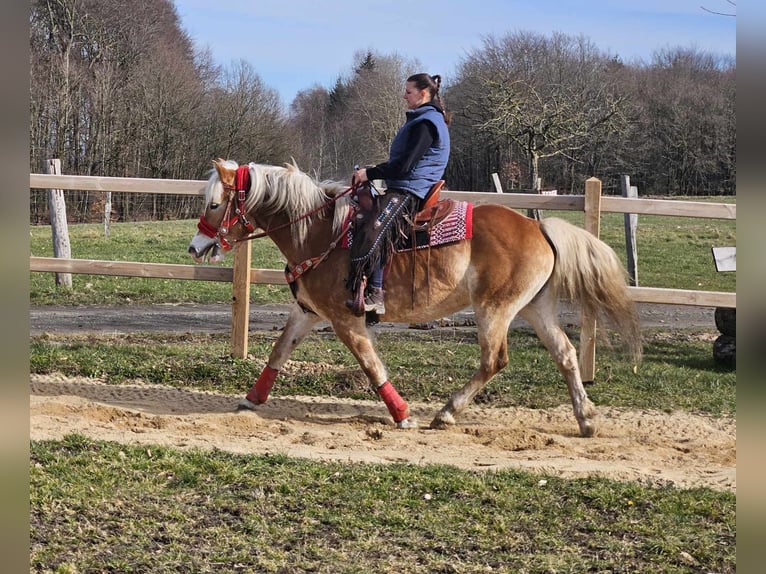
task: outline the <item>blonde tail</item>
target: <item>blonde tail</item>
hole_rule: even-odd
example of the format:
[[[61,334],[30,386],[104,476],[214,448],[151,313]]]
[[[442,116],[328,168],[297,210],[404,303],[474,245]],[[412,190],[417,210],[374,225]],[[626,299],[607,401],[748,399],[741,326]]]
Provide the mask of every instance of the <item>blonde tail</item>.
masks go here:
[[[556,261],[552,277],[552,285],[559,297],[578,303],[595,317],[606,318],[620,333],[632,358],[640,362],[642,352],[640,326],[634,304],[627,291],[627,273],[613,250],[605,243],[588,232],[560,218],[547,218],[541,221],[541,228],[556,252]]]

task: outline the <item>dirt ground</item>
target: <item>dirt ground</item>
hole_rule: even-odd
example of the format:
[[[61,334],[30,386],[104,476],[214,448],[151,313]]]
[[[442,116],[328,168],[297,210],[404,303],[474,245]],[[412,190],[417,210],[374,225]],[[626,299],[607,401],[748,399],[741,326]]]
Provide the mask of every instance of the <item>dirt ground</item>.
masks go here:
[[[227,333],[231,331],[231,311],[228,305],[161,304],[136,306],[39,306],[30,308],[30,334],[35,335],[46,333],[82,333],[91,332],[115,334],[141,332],[164,332]],[[692,306],[640,304],[638,308],[642,326],[646,327],[679,328],[698,327],[715,329],[714,308]],[[249,327],[251,332],[265,331],[281,329],[287,318],[291,306],[282,304],[250,306]],[[442,326],[472,326],[473,313],[469,309],[440,321]],[[562,324],[579,324],[579,315],[567,306],[561,306],[560,315]],[[380,330],[407,328],[405,325],[382,322],[374,328]],[[512,328],[527,324],[519,318],[512,323]]]
[[[472,405],[452,430],[431,430],[426,427],[441,404],[410,403],[412,414],[423,426],[416,430],[396,430],[381,402],[311,397],[274,398],[254,411],[237,411],[238,396],[177,389],[138,382],[119,386],[107,385],[97,380],[30,375],[30,431],[32,439],[57,439],[74,432],[95,438],[133,444],[207,448],[253,454],[278,453],[294,457],[349,462],[447,464],[474,470],[518,469],[566,477],[602,476],[620,480],[634,480],[656,485],[701,486],[736,492],[736,420],[686,413],[599,407],[599,435],[588,439],[580,438],[569,404],[552,409],[496,408]],[[169,306],[101,308],[30,308],[30,333],[57,332],[229,332],[230,313],[224,306]],[[714,328],[713,310],[705,308],[640,305],[641,322],[646,326]],[[288,312],[286,305],[251,308],[251,332],[281,329]],[[451,317],[433,328],[470,328],[472,315],[468,312]],[[382,323],[376,329],[401,329],[409,326]],[[576,323],[576,316],[563,311],[563,322]]]

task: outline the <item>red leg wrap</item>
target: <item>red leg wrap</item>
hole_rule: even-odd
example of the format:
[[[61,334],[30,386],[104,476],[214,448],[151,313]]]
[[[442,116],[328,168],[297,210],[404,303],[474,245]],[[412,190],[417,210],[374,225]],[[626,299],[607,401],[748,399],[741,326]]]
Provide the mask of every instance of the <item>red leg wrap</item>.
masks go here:
[[[255,404],[260,404],[266,402],[279,371],[272,368],[266,365],[259,377],[246,396],[247,400],[248,400]]]
[[[377,389],[379,395],[385,403],[395,422],[400,422],[409,417],[409,409],[407,404],[401,397],[393,386],[389,381],[387,381]]]

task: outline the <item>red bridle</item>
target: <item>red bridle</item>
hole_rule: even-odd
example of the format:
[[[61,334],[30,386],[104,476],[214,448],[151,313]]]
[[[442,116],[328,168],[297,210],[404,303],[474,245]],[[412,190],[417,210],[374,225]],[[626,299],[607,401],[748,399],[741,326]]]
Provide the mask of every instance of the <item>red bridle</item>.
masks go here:
[[[229,197],[224,215],[220,226],[216,228],[208,222],[203,212],[198,223],[198,230],[205,236],[217,239],[225,252],[233,247],[225,238],[232,227],[238,223],[242,224],[248,232],[253,233],[254,227],[246,216],[245,201],[250,185],[250,175],[248,166],[240,166],[237,170],[235,177],[235,182],[233,186],[222,182],[224,189],[230,191]],[[234,215],[230,216],[235,197],[237,202],[234,211]]]
[[[203,212],[198,223],[198,230],[204,235],[218,240],[224,252],[230,250],[233,246],[224,238],[235,224],[241,223],[251,235],[235,241],[245,241],[263,237],[278,230],[286,228],[322,210],[345,195],[355,190],[358,186],[352,186],[332,198],[326,203],[307,213],[302,215],[295,219],[286,223],[258,234],[253,234],[254,226],[246,217],[245,201],[251,184],[249,166],[240,166],[236,172],[234,186],[222,183],[225,190],[231,191],[221,225],[217,228],[208,222]],[[229,217],[235,197],[237,201],[233,216]]]

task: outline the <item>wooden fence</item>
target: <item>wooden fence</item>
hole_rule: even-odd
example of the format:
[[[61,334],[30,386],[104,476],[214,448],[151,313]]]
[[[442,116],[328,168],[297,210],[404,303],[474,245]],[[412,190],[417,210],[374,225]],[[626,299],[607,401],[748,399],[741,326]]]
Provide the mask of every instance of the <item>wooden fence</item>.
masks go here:
[[[241,358],[247,357],[250,287],[251,283],[272,284],[285,284],[284,271],[268,269],[252,269],[251,264],[251,242],[244,242],[236,245],[232,267],[209,267],[205,266],[30,257],[30,270],[34,272],[50,272],[232,282],[233,291],[232,308],[232,357]],[[599,237],[601,212],[736,220],[736,204],[730,204],[602,196],[600,179],[592,178],[586,181],[584,195],[569,195],[565,196],[453,191],[441,192],[446,197],[475,203],[500,203],[516,209],[536,209],[581,211],[585,213],[584,228]],[[30,188],[49,189],[195,195],[203,195],[206,181],[30,174]],[[630,295],[634,302],[736,308],[736,293],[642,287],[629,287]],[[595,318],[584,316],[581,324],[580,361],[583,381],[593,380],[595,369]]]

